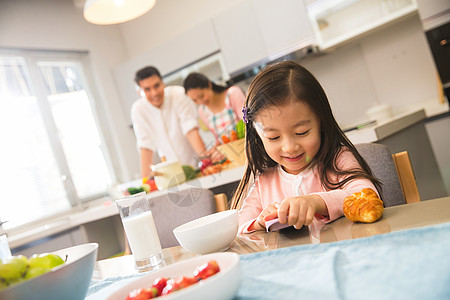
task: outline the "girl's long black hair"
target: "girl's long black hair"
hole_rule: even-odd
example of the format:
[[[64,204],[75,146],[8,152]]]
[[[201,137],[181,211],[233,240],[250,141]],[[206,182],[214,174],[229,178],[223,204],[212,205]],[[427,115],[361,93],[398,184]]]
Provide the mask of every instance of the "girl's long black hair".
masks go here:
[[[326,94],[317,80],[308,70],[293,61],[284,61],[266,67],[259,72],[250,84],[246,101],[248,123],[246,123],[245,150],[247,161],[246,169],[232,200],[231,208],[239,208],[248,191],[250,180],[256,176],[277,165],[265,151],[263,144],[254,127],[252,120],[265,108],[281,106],[289,101],[299,101],[307,103],[320,120],[321,132],[321,145],[319,151],[310,163],[310,167],[317,167],[319,177],[325,189],[330,190],[342,188],[347,183],[357,178],[366,178],[372,181],[378,190],[381,190],[381,182],[375,178],[367,164],[340,128],[334,117]],[[343,170],[336,165],[336,159],[343,148],[348,148],[356,158],[362,168]],[[342,178],[347,177],[336,182],[330,178]]]

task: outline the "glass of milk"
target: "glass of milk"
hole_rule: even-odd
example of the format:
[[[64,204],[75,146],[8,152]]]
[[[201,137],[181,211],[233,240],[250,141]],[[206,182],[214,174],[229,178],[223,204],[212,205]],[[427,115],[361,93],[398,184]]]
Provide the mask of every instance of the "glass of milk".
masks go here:
[[[115,201],[118,208],[124,229],[133,255],[139,272],[144,272],[159,268],[165,265],[165,262],[159,238],[147,197],[145,192],[128,196],[119,199]]]
[[[11,256],[11,253],[8,242],[7,237],[4,233],[3,235],[0,235],[0,259],[3,261],[7,259],[7,258]]]

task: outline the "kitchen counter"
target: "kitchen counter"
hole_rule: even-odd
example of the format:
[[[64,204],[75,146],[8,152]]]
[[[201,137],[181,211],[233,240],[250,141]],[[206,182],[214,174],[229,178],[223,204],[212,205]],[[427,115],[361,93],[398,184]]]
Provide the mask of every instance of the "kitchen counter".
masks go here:
[[[141,180],[136,180],[117,186],[117,192],[109,198],[104,199],[90,204],[82,210],[75,210],[69,215],[51,220],[47,220],[44,224],[34,226],[34,228],[17,233],[8,236],[8,242],[11,249],[17,248],[36,241],[95,221],[118,215],[118,210],[113,199],[121,196],[120,191],[124,191],[128,187],[141,185]],[[240,180],[244,172],[244,166],[238,166],[219,173],[201,177],[184,183],[178,186],[171,188],[170,190],[186,188],[190,186],[200,187],[208,189],[212,189],[218,187]],[[168,192],[166,189],[161,191],[155,191],[148,194],[149,199]]]

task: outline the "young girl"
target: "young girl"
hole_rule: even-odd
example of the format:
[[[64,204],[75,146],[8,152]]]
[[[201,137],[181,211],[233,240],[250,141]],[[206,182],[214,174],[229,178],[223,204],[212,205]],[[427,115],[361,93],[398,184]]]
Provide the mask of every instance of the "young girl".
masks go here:
[[[246,136],[245,146],[248,165],[244,175],[233,198],[232,208],[240,208],[239,217],[239,233],[247,233],[257,230],[265,230],[265,220],[278,218],[280,223],[287,223],[298,229],[312,222],[314,217],[332,221],[343,215],[343,201],[345,197],[364,188],[372,188],[375,192],[380,187],[380,183],[372,174],[368,166],[339,127],[333,116],[328,100],[321,86],[311,73],[296,63],[288,61],[271,65],[260,71],[250,85],[246,102],[243,111],[246,124]],[[250,179],[254,180],[253,186],[249,189]]]
[[[245,100],[245,96],[242,90],[236,86],[227,87],[215,84],[202,74],[198,73],[190,73],[184,81],[184,86],[186,94],[198,105],[198,111],[201,119],[214,135],[218,144],[222,143],[222,135],[229,137],[232,130],[235,130],[235,127],[239,120],[242,120],[242,110]]]

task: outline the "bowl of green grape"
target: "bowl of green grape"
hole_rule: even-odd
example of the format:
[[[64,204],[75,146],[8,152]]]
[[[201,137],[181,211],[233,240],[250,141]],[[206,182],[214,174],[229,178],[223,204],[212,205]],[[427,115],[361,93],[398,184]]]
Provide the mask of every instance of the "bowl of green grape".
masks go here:
[[[15,255],[5,259],[0,262],[0,299],[36,299],[57,300],[64,299],[84,299],[88,290],[97,257],[98,243],[88,243],[63,249],[49,253],[45,253],[35,254],[29,257],[21,255]]]

